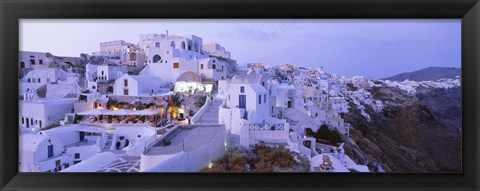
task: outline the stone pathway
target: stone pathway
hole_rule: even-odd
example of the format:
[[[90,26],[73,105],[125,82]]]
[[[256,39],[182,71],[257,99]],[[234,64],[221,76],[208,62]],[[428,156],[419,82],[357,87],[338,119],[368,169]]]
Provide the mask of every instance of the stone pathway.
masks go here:
[[[140,170],[140,157],[136,157],[124,156],[106,166],[95,172],[139,172]]]

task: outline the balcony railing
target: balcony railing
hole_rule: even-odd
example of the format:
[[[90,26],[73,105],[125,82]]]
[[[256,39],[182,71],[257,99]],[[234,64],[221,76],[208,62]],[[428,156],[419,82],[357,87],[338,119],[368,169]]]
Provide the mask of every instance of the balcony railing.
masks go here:
[[[249,123],[249,130],[252,131],[283,131],[285,127],[284,123]]]

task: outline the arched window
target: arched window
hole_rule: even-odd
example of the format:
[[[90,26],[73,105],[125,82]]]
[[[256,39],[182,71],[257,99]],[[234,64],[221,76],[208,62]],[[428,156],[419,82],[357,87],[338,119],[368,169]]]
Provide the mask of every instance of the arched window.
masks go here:
[[[35,65],[35,56],[31,55],[30,57],[30,61],[31,65]]]
[[[130,61],[135,61],[137,58],[137,54],[135,53],[131,53],[130,56]]]
[[[170,45],[172,47],[175,49],[175,42],[173,40]]]
[[[153,58],[153,63],[158,63],[161,59],[160,55],[154,55]]]
[[[185,42],[183,40],[181,43],[181,49],[185,49]]]
[[[195,52],[198,52],[198,43],[196,41],[194,44],[194,48]]]
[[[188,50],[192,50],[192,42],[190,41],[188,41]]]

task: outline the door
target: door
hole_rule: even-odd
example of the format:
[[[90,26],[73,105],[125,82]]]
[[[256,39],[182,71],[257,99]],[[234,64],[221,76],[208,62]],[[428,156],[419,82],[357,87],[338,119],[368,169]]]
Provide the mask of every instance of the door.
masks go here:
[[[80,132],[79,137],[80,135],[80,141],[83,141],[85,138],[85,132]]]
[[[246,108],[246,95],[239,95],[239,108]]]
[[[48,158],[53,157],[53,145],[48,145],[47,149],[48,147]]]

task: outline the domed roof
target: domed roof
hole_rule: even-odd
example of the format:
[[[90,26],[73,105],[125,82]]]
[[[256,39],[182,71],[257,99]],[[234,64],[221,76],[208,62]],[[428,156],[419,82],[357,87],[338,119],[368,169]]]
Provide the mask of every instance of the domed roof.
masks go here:
[[[195,82],[200,82],[202,81],[200,76],[197,74],[190,71],[189,71],[187,72],[186,72],[182,74],[178,77],[176,81]]]

